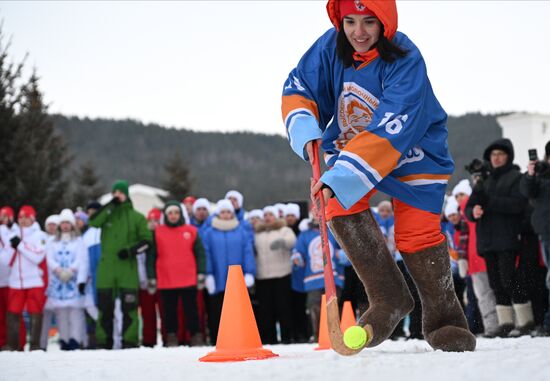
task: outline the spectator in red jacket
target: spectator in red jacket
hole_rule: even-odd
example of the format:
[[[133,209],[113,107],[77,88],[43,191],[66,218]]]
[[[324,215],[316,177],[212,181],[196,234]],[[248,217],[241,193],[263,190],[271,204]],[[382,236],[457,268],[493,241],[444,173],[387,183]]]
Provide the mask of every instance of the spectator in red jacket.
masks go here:
[[[151,280],[155,279],[162,301],[164,313],[163,319],[166,331],[166,347],[178,346],[178,303],[182,301],[186,325],[191,335],[190,346],[203,345],[204,339],[199,331],[199,324],[197,306],[197,283],[203,282],[205,270],[205,258],[204,249],[196,227],[184,222],[182,209],[179,202],[172,201],[167,203],[164,209],[164,218],[165,224],[157,226],[154,237],[155,245],[149,256],[148,276]]]

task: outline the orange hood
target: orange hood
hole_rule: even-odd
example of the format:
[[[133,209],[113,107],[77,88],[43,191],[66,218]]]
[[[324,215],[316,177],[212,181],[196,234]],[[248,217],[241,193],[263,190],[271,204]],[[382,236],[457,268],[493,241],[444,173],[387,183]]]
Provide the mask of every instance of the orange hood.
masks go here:
[[[359,1],[366,7],[374,13],[384,26],[384,36],[390,40],[391,40],[397,30],[398,22],[398,18],[396,4],[395,0],[353,0],[355,1]],[[328,0],[327,6],[326,6],[329,18],[337,30],[339,30],[341,22],[341,18],[339,10],[339,4],[340,0]]]

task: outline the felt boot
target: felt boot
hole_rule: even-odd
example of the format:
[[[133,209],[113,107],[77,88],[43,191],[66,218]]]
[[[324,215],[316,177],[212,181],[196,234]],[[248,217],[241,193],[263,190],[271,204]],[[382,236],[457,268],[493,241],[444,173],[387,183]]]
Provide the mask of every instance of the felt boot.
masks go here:
[[[414,302],[403,276],[388,249],[381,231],[370,210],[347,216],[334,217],[330,222],[331,231],[350,260],[358,276],[365,288],[369,302],[369,309],[358,319],[358,325],[371,324],[373,332],[373,338],[367,347],[375,347],[390,337],[398,323],[414,308]]]
[[[196,333],[192,335],[190,341],[189,346],[193,347],[198,346],[203,346],[205,345],[203,337],[201,333]]]
[[[438,245],[413,253],[402,253],[403,259],[409,272],[417,287],[420,296],[422,307],[422,323],[424,336],[428,343],[435,349],[458,352],[475,350],[476,338],[468,329],[466,318],[457,298],[451,273],[449,254],[446,240]]]
[[[166,336],[166,340],[165,347],[176,347],[179,345],[178,338],[176,333],[167,333]]]
[[[519,337],[525,335],[529,335],[534,328],[535,328],[533,311],[532,306],[530,300],[529,302],[520,304],[513,304],[513,308],[516,318],[516,324],[515,329],[510,332],[509,337]]]
[[[40,345],[41,334],[42,330],[43,314],[30,314],[30,351],[39,350],[43,350]]]
[[[7,314],[7,341],[5,349],[9,351],[19,351],[19,333],[21,322],[20,324],[21,315],[9,312]]]
[[[512,306],[508,305],[496,305],[496,309],[498,324],[498,329],[494,336],[501,337],[508,337],[511,332],[514,328],[514,323],[513,310]]]

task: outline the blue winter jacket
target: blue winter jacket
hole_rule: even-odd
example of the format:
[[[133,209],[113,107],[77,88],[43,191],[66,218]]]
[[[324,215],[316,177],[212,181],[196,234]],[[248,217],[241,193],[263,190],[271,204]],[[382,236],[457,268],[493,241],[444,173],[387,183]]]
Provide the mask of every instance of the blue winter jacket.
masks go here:
[[[241,265],[244,274],[256,275],[256,266],[253,251],[253,246],[248,233],[240,222],[237,227],[231,230],[221,230],[212,225],[205,231],[203,243],[205,250],[207,261],[206,275],[214,275],[216,287],[215,294],[225,290],[228,271],[228,266],[233,265]]]

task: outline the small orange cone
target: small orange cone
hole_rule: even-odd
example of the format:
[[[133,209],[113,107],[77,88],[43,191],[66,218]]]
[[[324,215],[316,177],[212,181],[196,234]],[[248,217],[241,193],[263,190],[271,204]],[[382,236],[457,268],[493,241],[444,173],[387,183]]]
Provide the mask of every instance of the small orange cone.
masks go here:
[[[345,301],[343,307],[341,320],[340,324],[340,328],[343,334],[346,330],[346,329],[356,324],[356,319],[353,310],[352,305],[350,301]]]
[[[318,346],[314,350],[326,350],[331,349],[331,344],[328,331],[326,300],[325,294],[322,295],[320,318],[319,329]]]
[[[219,331],[216,343],[216,350],[199,359],[199,361],[208,362],[218,362],[251,360],[266,359],[272,357],[279,356],[271,351],[263,348],[249,296],[245,283],[241,266],[237,265],[231,265],[229,269],[220,322]]]

